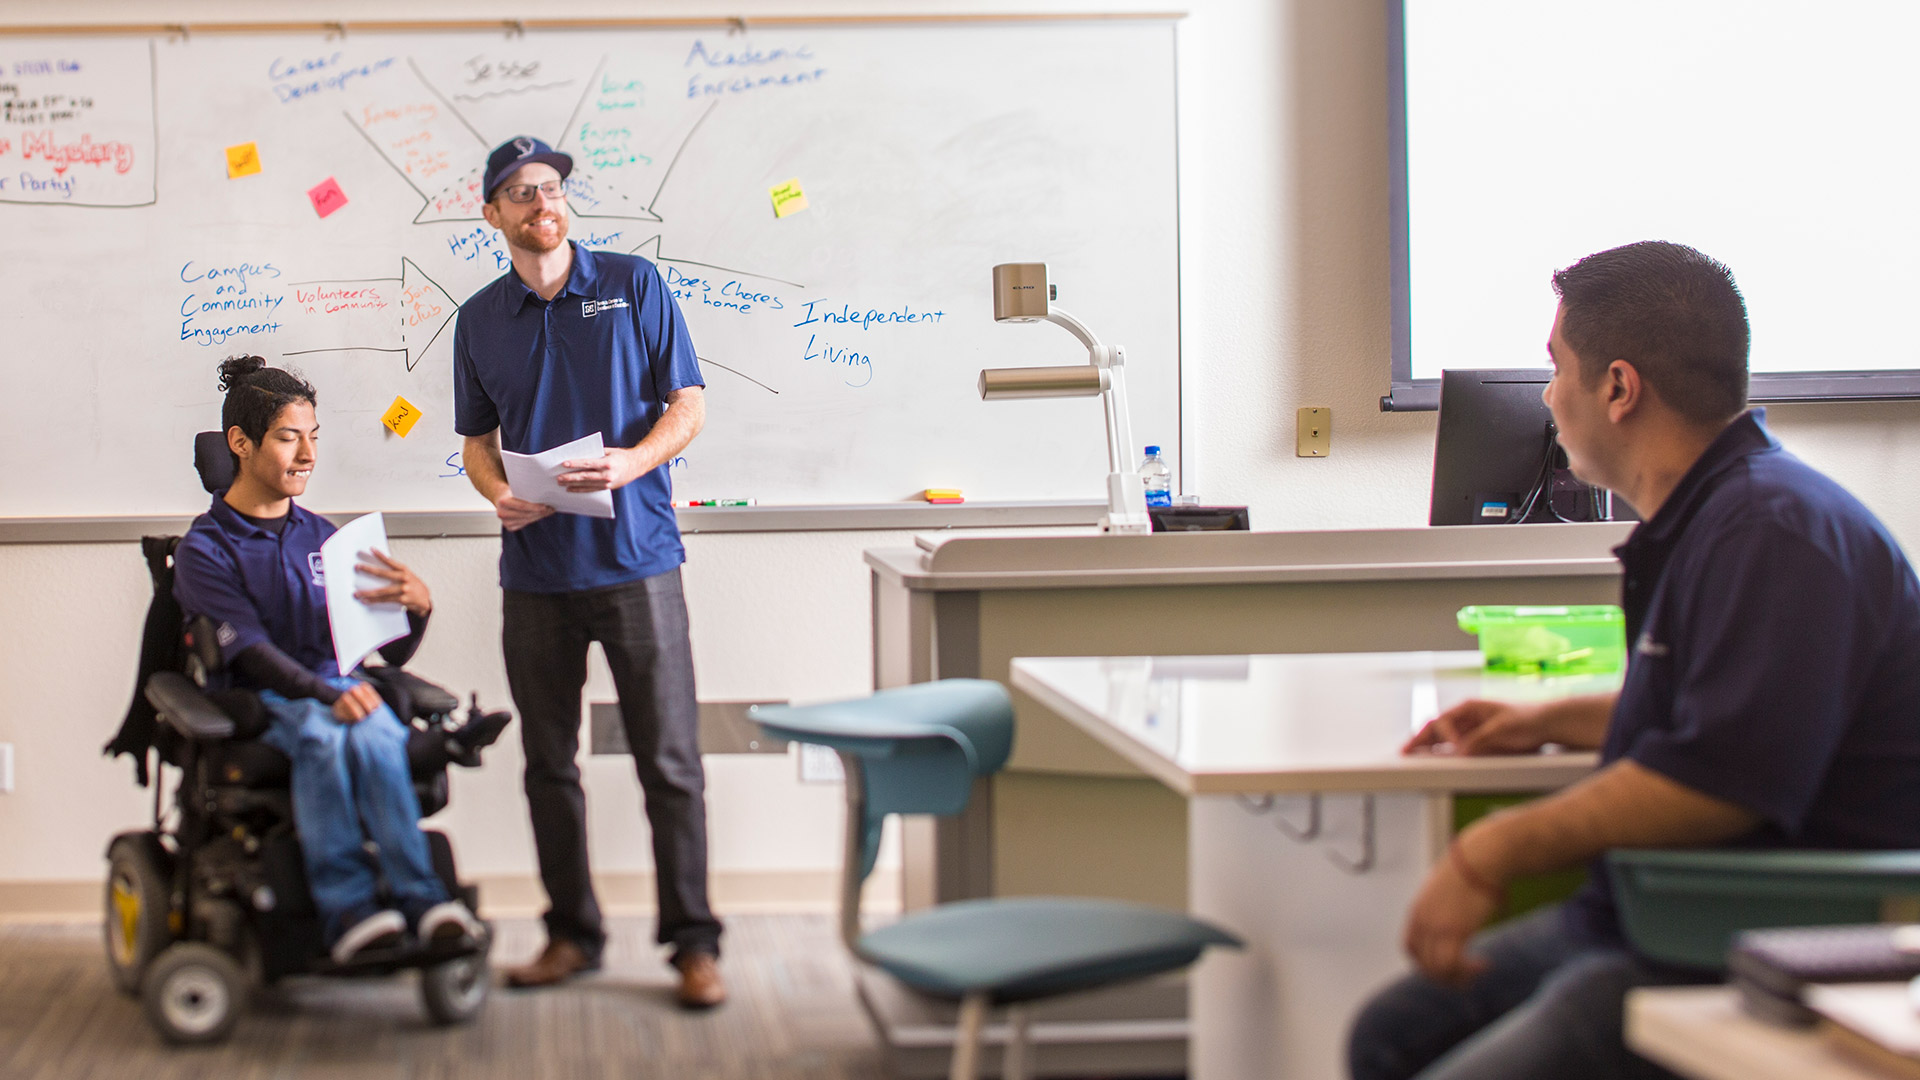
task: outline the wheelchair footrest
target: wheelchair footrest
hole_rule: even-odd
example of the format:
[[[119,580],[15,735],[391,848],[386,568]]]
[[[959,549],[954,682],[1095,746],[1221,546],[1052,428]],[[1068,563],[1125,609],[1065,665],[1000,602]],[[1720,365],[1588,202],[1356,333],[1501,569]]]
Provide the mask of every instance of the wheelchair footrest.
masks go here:
[[[492,943],[492,932],[490,926],[478,941],[432,944],[409,940],[401,945],[386,949],[367,949],[345,964],[339,964],[326,957],[318,958],[309,969],[309,974],[331,977],[385,976],[403,970],[430,967],[471,956],[488,954]]]

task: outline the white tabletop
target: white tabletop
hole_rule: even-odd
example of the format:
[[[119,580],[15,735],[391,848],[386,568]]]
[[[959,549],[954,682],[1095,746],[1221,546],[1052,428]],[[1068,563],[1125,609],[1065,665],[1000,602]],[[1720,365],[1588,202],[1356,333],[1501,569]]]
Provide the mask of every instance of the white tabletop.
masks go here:
[[[1536,701],[1617,690],[1620,676],[1526,677],[1485,673],[1478,651],[1201,657],[1018,658],[1011,663],[1013,684],[1172,788],[1186,795],[1328,791],[1521,791],[1562,787],[1591,771],[1597,759],[1590,753],[1547,753],[1500,757],[1462,757],[1399,753],[1409,735],[1445,708],[1473,697],[1512,701]]]
[[[1631,990],[1626,1004],[1626,1040],[1634,1051],[1693,1080],[1883,1080],[1888,1075],[1848,1059],[1835,1050],[1812,1028],[1784,1028],[1764,1023],[1741,1011],[1735,991],[1724,986]]]

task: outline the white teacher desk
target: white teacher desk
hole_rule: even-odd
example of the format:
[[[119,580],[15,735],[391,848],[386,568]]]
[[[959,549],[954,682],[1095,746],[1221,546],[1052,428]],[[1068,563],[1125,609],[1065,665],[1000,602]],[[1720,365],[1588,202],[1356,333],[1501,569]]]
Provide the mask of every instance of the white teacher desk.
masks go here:
[[[1013,685],[1189,801],[1188,909],[1246,938],[1245,952],[1215,951],[1196,968],[1192,983],[1192,1065],[1197,1080],[1318,1080],[1345,1075],[1344,1039],[1353,1014],[1369,994],[1407,967],[1399,946],[1406,910],[1429,867],[1444,853],[1450,829],[1453,792],[1543,791],[1561,787],[1590,772],[1596,759],[1586,752],[1475,758],[1400,755],[1400,747],[1415,729],[1442,709],[1470,697],[1539,700],[1617,689],[1618,676],[1542,679],[1483,674],[1477,651],[1202,657],[1018,658],[1012,662]],[[1124,866],[1127,848],[1118,843],[1104,854]]]
[[[1131,536],[946,533],[921,536],[916,547],[870,549],[875,688],[953,677],[980,677],[1008,683],[1014,656],[1363,652],[1471,648],[1475,642],[1456,627],[1455,612],[1467,604],[1618,603],[1618,565],[1611,553],[1633,524],[1609,523],[1287,532],[1190,533]],[[1186,802],[1124,758],[1016,691],[1017,735],[1012,759],[1002,773],[980,784],[964,816],[933,822],[911,818],[904,831],[904,903],[909,908],[980,896],[1072,893],[1177,906],[1185,902],[1188,824]],[[1105,856],[1118,845],[1129,845],[1141,862],[1121,873]]]

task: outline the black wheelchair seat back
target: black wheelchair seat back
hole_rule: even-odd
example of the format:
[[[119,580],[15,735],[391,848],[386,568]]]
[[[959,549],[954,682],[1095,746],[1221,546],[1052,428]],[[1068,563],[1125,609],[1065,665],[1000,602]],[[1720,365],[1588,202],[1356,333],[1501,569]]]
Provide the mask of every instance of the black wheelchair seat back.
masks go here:
[[[144,788],[149,782],[148,751],[158,748],[163,760],[178,764],[178,735],[160,726],[157,710],[145,693],[149,680],[158,673],[187,671],[191,654],[205,670],[218,668],[218,649],[210,634],[182,634],[185,616],[173,595],[173,558],[181,538],[170,536],[142,537],[142,551],[154,589],[145,621],[133,695],[120,729],[103,750],[108,757],[126,754],[134,759],[137,782]],[[231,487],[236,468],[223,431],[198,432],[194,440],[194,464],[204,489],[212,496]],[[236,714],[243,730],[265,731],[264,712],[259,712],[257,697],[251,707],[238,698],[218,703]]]

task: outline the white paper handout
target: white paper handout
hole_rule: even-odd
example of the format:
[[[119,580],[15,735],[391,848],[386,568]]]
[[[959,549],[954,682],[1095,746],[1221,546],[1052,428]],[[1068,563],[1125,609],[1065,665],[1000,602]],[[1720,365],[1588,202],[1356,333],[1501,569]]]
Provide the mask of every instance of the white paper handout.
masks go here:
[[[337,530],[322,546],[319,552],[334,646],[340,673],[349,674],[365,657],[380,646],[407,635],[410,625],[404,607],[396,602],[372,604],[354,597],[355,591],[387,587],[391,582],[356,570],[357,564],[380,565],[371,550],[390,551],[381,512],[365,514]]]
[[[530,502],[552,506],[556,511],[607,519],[616,517],[611,490],[580,493],[567,491],[558,482],[557,477],[566,470],[561,467],[561,462],[577,459],[599,458],[605,455],[601,432],[595,433],[531,456],[502,450],[504,472],[514,497]]]

